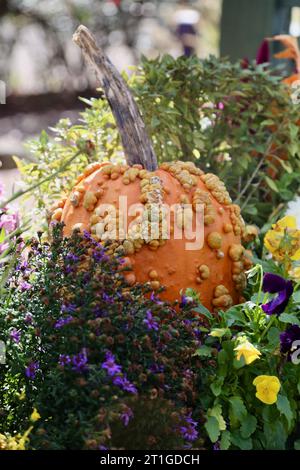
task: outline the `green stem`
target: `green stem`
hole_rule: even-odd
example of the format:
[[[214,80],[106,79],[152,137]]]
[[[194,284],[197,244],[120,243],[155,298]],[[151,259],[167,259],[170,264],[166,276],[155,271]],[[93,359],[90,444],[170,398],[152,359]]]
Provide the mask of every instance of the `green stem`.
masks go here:
[[[276,317],[277,316],[273,315],[270,320],[268,324],[263,332],[260,337],[258,341],[260,343],[267,333],[273,324],[276,318]]]

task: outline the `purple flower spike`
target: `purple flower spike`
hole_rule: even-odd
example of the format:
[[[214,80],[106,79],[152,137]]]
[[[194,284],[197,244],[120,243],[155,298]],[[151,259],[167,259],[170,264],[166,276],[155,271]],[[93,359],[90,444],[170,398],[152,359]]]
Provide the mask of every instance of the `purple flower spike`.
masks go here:
[[[268,315],[272,315],[274,314],[279,315],[284,312],[285,309],[293,292],[293,286],[292,281],[288,281],[280,276],[270,273],[265,273],[263,281],[263,291],[274,294],[277,293],[278,295],[268,303],[262,305],[263,311]]]
[[[286,331],[280,334],[280,338],[281,352],[284,353],[288,353],[288,359],[290,359],[291,354],[293,346],[294,341],[300,341],[300,327],[297,325],[290,325],[286,330]]]

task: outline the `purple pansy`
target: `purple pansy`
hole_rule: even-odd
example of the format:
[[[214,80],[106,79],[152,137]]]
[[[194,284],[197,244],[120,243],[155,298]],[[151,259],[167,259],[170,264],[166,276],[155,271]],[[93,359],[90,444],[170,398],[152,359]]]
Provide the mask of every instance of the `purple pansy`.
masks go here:
[[[297,325],[290,325],[284,332],[280,334],[280,340],[281,352],[284,353],[288,353],[288,357],[290,360],[290,355],[292,351],[293,347],[293,343],[296,341],[300,341],[300,327]]]
[[[106,370],[108,375],[110,376],[114,376],[117,374],[121,373],[121,366],[115,363],[115,356],[109,351],[106,353],[105,362],[102,363],[102,368]]]
[[[143,321],[143,322],[147,327],[150,330],[155,330],[155,331],[159,330],[159,326],[158,322],[155,321],[153,316],[150,310],[149,309],[146,313],[146,317]]]
[[[35,379],[37,371],[38,371],[40,366],[38,361],[31,361],[27,367],[26,366],[25,373],[26,377],[27,377],[33,380]]]
[[[273,294],[277,293],[278,295],[269,302],[262,305],[263,311],[268,315],[274,315],[272,314],[280,315],[285,309],[293,292],[293,286],[292,281],[288,281],[280,276],[270,273],[265,273],[263,280],[263,291]]]

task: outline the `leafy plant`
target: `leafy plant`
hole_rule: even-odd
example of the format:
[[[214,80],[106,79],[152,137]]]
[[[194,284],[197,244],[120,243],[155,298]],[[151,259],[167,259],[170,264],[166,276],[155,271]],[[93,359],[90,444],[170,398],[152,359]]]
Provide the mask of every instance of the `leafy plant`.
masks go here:
[[[245,219],[260,225],[268,219],[278,204],[291,200],[297,191],[297,181],[299,177],[299,127],[300,111],[290,98],[288,88],[262,66],[245,68],[213,57],[202,61],[195,57],[174,59],[168,55],[154,60],[143,59],[141,65],[129,81],[153,141],[156,153],[161,162],[179,160],[193,161],[204,170],[215,172],[230,189],[232,197],[242,208]],[[56,179],[41,185],[36,193],[39,211],[49,206],[59,195],[70,187],[75,178],[89,162],[110,160],[119,162],[123,157],[118,134],[107,102],[102,97],[84,101],[88,106],[79,123],[74,125],[65,119],[59,122],[54,130],[55,140],[43,132],[39,140],[30,142],[29,147],[34,159],[34,163],[17,162],[26,182],[31,184],[54,171],[88,141],[91,150],[88,156],[82,155],[75,160],[71,168],[62,173],[60,180]]]

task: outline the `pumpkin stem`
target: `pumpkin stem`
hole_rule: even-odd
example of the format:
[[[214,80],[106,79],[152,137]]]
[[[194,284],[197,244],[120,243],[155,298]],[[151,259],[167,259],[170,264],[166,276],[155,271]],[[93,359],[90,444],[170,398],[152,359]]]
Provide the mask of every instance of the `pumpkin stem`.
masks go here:
[[[128,165],[141,164],[146,170],[153,171],[157,169],[157,159],[140,113],[133,97],[127,85],[120,74],[108,58],[102,49],[98,48],[95,38],[85,26],[80,25],[73,36],[73,41],[81,48],[85,56],[94,68],[110,106],[116,122],[121,138]]]

